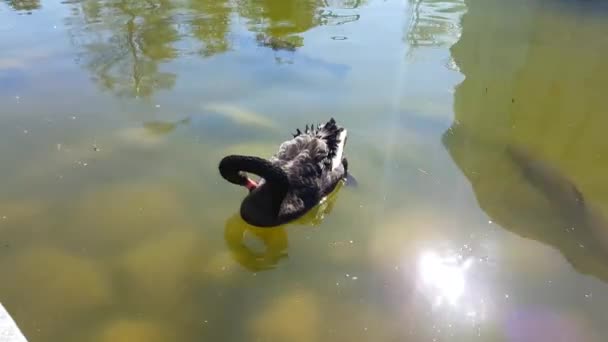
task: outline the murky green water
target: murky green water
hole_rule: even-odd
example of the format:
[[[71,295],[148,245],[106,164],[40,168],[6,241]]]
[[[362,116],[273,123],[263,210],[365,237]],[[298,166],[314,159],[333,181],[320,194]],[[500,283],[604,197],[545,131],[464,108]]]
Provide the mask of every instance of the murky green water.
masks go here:
[[[391,0],[278,0],[40,1],[0,2],[0,300],[31,341],[576,341],[603,341],[608,333],[608,158],[606,85],[608,81],[608,7],[600,1],[550,0],[395,1]],[[298,127],[332,117],[349,129],[347,153],[359,187],[342,187],[334,196],[297,223],[271,230],[249,228],[237,215],[244,191],[222,180],[216,168],[221,157],[230,153],[269,155]]]

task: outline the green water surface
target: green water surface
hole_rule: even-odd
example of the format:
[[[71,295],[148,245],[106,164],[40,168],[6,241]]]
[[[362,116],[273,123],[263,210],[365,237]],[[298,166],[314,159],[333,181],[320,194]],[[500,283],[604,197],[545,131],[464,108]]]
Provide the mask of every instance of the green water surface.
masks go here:
[[[602,342],[608,334],[608,102],[605,97],[608,81],[608,6],[601,1],[549,0],[130,0],[0,1],[0,300],[31,342],[292,341],[409,341]],[[246,191],[223,180],[216,169],[222,156],[233,153],[269,156],[298,128],[333,117],[350,131],[346,152],[358,187],[343,187],[298,222],[270,230],[246,226],[237,213]],[[525,158],[513,158],[508,151],[520,151]]]

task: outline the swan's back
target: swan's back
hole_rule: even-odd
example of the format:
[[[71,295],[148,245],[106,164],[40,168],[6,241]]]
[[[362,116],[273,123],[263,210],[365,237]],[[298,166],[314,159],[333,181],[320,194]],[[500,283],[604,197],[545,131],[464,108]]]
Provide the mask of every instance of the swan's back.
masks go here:
[[[294,134],[294,138],[281,144],[278,153],[274,156],[274,161],[279,163],[287,172],[302,172],[302,175],[308,177],[318,177],[325,172],[335,171],[341,165],[344,146],[346,139],[346,130],[338,126],[333,118],[323,125],[316,127],[307,125],[304,133],[298,129],[296,134]]]
[[[342,163],[342,156],[347,133],[345,129],[336,125],[334,118],[324,124],[316,127],[307,125],[303,133],[298,129],[293,138],[281,144],[277,153],[270,161],[277,163],[287,174],[291,186],[285,202],[287,210],[297,210],[297,208],[314,206],[321,198],[333,190],[337,184],[345,175],[345,169]]]

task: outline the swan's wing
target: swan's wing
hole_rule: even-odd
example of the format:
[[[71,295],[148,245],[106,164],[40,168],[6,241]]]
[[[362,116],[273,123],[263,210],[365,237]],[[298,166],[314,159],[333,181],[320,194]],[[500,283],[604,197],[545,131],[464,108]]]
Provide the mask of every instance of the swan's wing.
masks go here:
[[[323,153],[314,149],[304,149],[292,159],[285,162],[282,166],[289,178],[292,185],[297,186],[301,186],[313,188],[317,188],[316,182],[323,172],[323,167],[320,162],[324,159],[320,159],[319,153]]]
[[[320,182],[322,182],[325,176],[321,167],[316,163],[309,150],[305,149],[291,160],[284,162],[282,166],[288,177],[290,184],[290,189],[283,203],[281,210],[281,215],[290,216],[301,212],[307,208],[314,206],[319,201],[320,187]]]
[[[310,137],[306,136],[299,136],[287,141],[286,141],[281,144],[277,153],[275,157],[281,161],[286,162],[294,159],[303,149],[303,148],[310,139]]]
[[[308,135],[301,135],[281,144],[278,152],[274,157],[284,164],[292,162],[301,165],[307,163],[313,163],[317,164],[322,162],[329,157],[329,149],[326,142],[324,140],[314,136]]]

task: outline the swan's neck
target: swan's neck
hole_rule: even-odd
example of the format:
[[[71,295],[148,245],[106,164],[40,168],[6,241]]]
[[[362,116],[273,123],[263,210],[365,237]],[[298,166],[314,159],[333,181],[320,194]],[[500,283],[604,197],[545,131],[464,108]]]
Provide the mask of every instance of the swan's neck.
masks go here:
[[[280,218],[281,206],[286,195],[286,189],[272,184],[265,183],[255,190],[250,193],[243,201],[241,205],[241,215],[246,222],[257,226],[267,226],[274,225]]]

